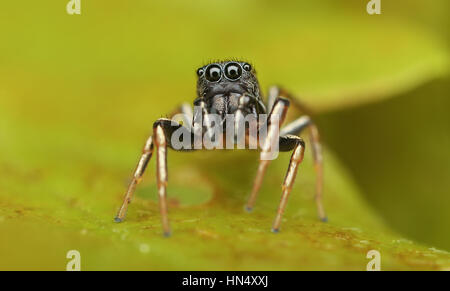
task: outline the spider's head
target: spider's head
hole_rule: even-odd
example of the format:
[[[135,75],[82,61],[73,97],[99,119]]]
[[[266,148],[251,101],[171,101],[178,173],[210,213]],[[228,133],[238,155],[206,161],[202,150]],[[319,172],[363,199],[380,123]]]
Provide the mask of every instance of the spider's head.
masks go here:
[[[259,85],[254,68],[249,63],[237,61],[224,61],[211,63],[202,67],[197,70],[198,81],[197,82],[197,96],[204,98],[209,105],[212,112],[222,113],[220,114],[232,113],[236,111],[238,103],[238,98],[244,94],[252,96],[258,99],[260,98],[260,92]]]
[[[259,98],[259,85],[256,77],[256,73],[253,67],[249,63],[237,61],[223,61],[221,62],[214,62],[197,69],[198,82],[197,83],[197,91],[198,97],[203,97],[207,99],[219,94],[228,95],[231,93],[242,94],[246,93]]]

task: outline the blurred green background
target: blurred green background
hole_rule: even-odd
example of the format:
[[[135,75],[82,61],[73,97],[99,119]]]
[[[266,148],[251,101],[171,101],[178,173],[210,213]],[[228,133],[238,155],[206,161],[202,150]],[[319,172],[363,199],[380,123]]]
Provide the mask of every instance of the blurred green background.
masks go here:
[[[83,269],[294,269],[365,269],[367,250],[381,249],[384,269],[450,269],[450,181],[450,135],[448,1],[381,1],[382,15],[368,15],[366,10],[367,1],[218,1],[95,1],[81,0],[81,15],[67,15],[65,1],[6,2],[0,10],[0,230],[0,269],[65,269],[65,253],[71,249],[81,250]],[[313,201],[314,175],[309,155],[300,171],[280,235],[274,236],[268,231],[279,199],[281,182],[290,156],[283,155],[271,165],[257,208],[250,216],[242,211],[257,167],[257,155],[253,153],[169,153],[169,179],[170,213],[175,235],[169,239],[161,238],[152,161],[125,223],[117,225],[112,220],[142,147],[154,121],[181,103],[195,99],[195,69],[210,60],[241,57],[255,65],[263,89],[277,83],[289,89],[313,109],[325,144],[325,203],[331,221],[327,224],[317,223]]]

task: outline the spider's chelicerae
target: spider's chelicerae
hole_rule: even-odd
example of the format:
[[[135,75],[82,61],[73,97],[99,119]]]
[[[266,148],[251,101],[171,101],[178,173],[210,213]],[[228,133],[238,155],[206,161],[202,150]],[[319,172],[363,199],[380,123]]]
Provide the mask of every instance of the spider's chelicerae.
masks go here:
[[[322,221],[326,221],[326,217],[322,202],[323,169],[321,147],[317,128],[309,116],[304,115],[279,129],[286,116],[288,108],[291,103],[304,114],[307,109],[286,91],[276,86],[270,88],[266,104],[264,103],[254,68],[246,62],[234,61],[224,61],[209,64],[198,69],[197,97],[194,101],[194,108],[200,108],[193,113],[191,105],[183,104],[172,114],[183,113],[186,121],[181,124],[165,118],[158,119],[153,126],[153,135],[148,138],[121,207],[115,219],[116,223],[123,221],[137,185],[140,181],[154,151],[156,152],[157,168],[157,183],[162,224],[164,235],[170,235],[167,207],[166,189],[167,183],[167,147],[184,151],[205,148],[194,143],[202,139],[203,135],[210,132],[211,126],[200,122],[212,114],[219,116],[219,120],[223,125],[222,137],[224,138],[226,129],[225,122],[226,116],[243,117],[255,117],[255,120],[264,120],[264,122],[257,121],[257,127],[258,134],[264,126],[267,133],[263,141],[259,140],[261,155],[260,162],[252,190],[246,206],[247,211],[252,210],[270,160],[262,158],[269,149],[265,144],[273,142],[277,143],[279,151],[293,151],[285,178],[282,187],[282,196],[272,228],[273,233],[279,231],[282,216],[295,179],[298,167],[303,159],[305,148],[305,142],[298,136],[304,129],[308,129],[312,147],[312,152],[317,176],[315,197],[319,217]],[[179,130],[188,135],[188,146],[180,147],[173,144],[172,137]],[[244,125],[245,141],[249,141],[249,128]],[[257,119],[263,115],[267,115],[266,119]]]

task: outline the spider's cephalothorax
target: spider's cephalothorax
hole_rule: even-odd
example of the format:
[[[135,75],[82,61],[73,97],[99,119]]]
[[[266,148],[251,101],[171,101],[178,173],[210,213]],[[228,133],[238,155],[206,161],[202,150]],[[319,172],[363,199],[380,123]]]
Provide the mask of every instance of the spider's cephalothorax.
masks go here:
[[[221,62],[214,62],[202,67],[197,70],[198,79],[197,84],[197,101],[203,99],[206,104],[206,110],[210,113],[217,114],[223,117],[227,114],[233,114],[237,111],[239,104],[239,98],[244,94],[250,98],[250,102],[245,107],[244,114],[252,114],[256,115],[261,113],[265,113],[265,107],[261,97],[259,85],[254,68],[249,63],[236,61],[223,61]]]
[[[322,189],[323,175],[322,156],[318,130],[309,116],[303,115],[282,127],[288,109],[291,104],[304,113],[308,112],[300,102],[286,91],[274,86],[270,88],[267,100],[263,101],[255,71],[251,65],[245,62],[235,61],[223,61],[211,63],[198,69],[197,96],[193,105],[198,109],[193,112],[192,107],[186,103],[180,106],[173,114],[183,113],[183,124],[164,118],[158,119],[153,126],[153,135],[148,138],[121,207],[115,219],[116,223],[123,221],[137,185],[141,180],[144,172],[153,154],[156,153],[157,169],[157,182],[160,210],[163,229],[166,236],[170,234],[167,206],[167,147],[179,151],[209,149],[205,147],[196,147],[196,141],[202,141],[203,134],[212,132],[212,123],[201,123],[201,120],[209,120],[218,115],[225,126],[224,117],[231,114],[237,120],[242,120],[242,117],[267,117],[257,128],[257,137],[264,136],[263,140],[258,139],[262,146],[258,149],[261,151],[260,162],[251,193],[246,206],[246,210],[252,210],[265,173],[270,161],[265,158],[272,145],[277,145],[280,152],[292,152],[290,163],[283,183],[281,200],[278,209],[272,228],[275,233],[279,231],[282,215],[284,211],[295,180],[298,168],[303,159],[305,148],[305,143],[298,135],[306,129],[310,135],[311,147],[317,175],[315,196],[319,217],[322,221],[326,221],[326,217],[322,202]],[[250,131],[245,131],[245,139],[251,139]],[[233,128],[244,129],[237,121]],[[267,130],[265,135],[260,135],[263,129]],[[180,140],[180,132],[184,134]],[[180,141],[183,146],[178,148]],[[173,143],[173,136],[175,140],[177,145]]]

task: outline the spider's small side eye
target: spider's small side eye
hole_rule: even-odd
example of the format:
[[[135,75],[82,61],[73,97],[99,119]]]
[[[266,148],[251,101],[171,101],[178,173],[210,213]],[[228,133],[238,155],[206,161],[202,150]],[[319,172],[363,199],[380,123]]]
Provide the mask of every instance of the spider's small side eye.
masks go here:
[[[216,65],[210,65],[206,70],[205,75],[206,79],[211,82],[216,82],[220,80],[221,79],[222,71],[220,66]]]
[[[253,70],[252,69],[252,66],[250,64],[246,63],[243,65],[244,70],[249,71]]]
[[[199,68],[197,71],[197,74],[200,78],[204,73],[204,69],[203,68]]]

